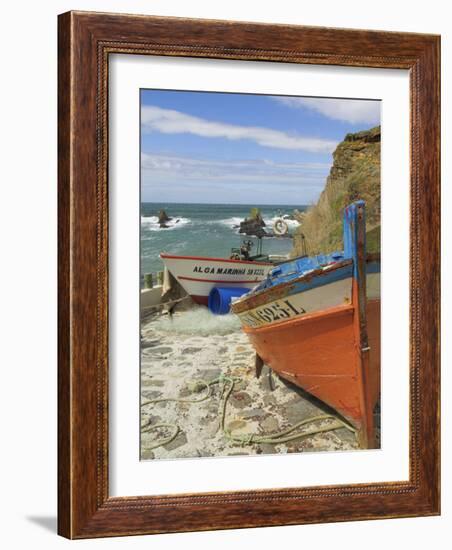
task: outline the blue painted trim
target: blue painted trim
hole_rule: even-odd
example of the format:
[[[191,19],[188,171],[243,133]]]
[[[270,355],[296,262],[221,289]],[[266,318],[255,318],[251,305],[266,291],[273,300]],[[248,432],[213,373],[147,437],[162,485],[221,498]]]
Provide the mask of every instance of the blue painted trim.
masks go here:
[[[344,257],[352,259],[354,268],[353,271],[354,278],[359,279],[358,268],[358,235],[359,223],[361,223],[365,226],[365,202],[359,199],[344,209],[343,224]],[[364,233],[363,243],[364,247],[363,254],[365,258],[366,253],[365,230]],[[362,211],[362,218],[360,221],[358,215],[359,211]]]

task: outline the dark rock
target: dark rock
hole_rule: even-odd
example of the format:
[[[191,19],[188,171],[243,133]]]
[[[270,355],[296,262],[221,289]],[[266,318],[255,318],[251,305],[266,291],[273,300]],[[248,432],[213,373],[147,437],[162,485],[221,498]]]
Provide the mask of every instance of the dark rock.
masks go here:
[[[250,211],[250,215],[248,219],[253,220],[254,220],[259,223],[264,227],[266,225],[262,217],[260,209],[256,207],[252,207]]]
[[[244,220],[240,225],[239,233],[251,236],[263,237],[268,236],[268,233],[264,230],[262,225],[260,222],[253,220]],[[266,223],[262,221],[262,223]]]
[[[261,237],[268,236],[268,233],[263,229],[266,225],[263,219],[259,208],[251,208],[250,216],[240,223],[239,233],[248,235]]]
[[[171,221],[172,218],[169,217],[164,209],[163,209],[159,211],[158,216],[158,222],[161,228],[164,227],[164,228],[169,227],[164,224],[167,224],[165,223]]]

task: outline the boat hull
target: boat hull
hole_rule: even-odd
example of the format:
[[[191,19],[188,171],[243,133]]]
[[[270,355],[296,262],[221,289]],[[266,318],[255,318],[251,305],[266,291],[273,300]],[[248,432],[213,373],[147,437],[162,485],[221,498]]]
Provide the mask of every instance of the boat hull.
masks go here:
[[[232,305],[232,310],[239,316],[244,330],[260,358],[276,373],[314,396],[333,408],[356,428],[362,448],[375,448],[375,436],[373,412],[380,393],[380,267],[379,262],[371,261],[367,263],[365,311],[365,329],[362,325],[362,317],[359,309],[358,284],[353,275],[353,264],[345,262],[317,272],[311,277],[305,276],[298,280],[245,296]],[[363,331],[366,331],[367,345],[362,344]]]
[[[360,431],[363,427],[365,417],[372,413],[379,396],[380,388],[380,299],[368,300],[366,311],[370,353],[365,382],[362,378],[362,358],[356,339],[356,311],[352,305],[342,305],[311,313],[272,325],[265,325],[257,328],[243,327],[258,354],[267,365],[281,376],[313,395],[337,411]]]
[[[258,262],[217,258],[186,256],[176,256],[163,253],[159,255],[167,268],[193,300],[198,304],[207,305],[209,293],[214,287],[237,288],[244,288],[251,289],[265,278],[274,264],[265,262]]]
[[[281,376],[289,380],[333,408],[356,427],[360,448],[372,448],[376,446],[374,419],[374,409],[380,393],[380,256],[366,253],[365,203],[357,200],[344,210],[344,252],[298,260],[275,269],[264,283],[232,304],[232,310],[239,316],[244,330],[262,361]]]

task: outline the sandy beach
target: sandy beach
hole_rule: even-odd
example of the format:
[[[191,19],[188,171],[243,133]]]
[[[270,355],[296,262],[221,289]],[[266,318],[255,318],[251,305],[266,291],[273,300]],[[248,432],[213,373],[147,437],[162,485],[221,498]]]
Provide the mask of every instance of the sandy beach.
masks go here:
[[[142,460],[301,452],[312,451],[345,451],[359,448],[354,433],[344,428],[312,435],[288,442],[275,444],[249,442],[248,434],[270,434],[286,429],[296,423],[315,416],[331,413],[322,404],[294,386],[269,373],[266,366],[258,379],[255,375],[255,354],[235,315],[214,316],[201,306],[177,312],[171,317],[167,314],[154,314],[141,321],[141,398],[141,456]],[[201,399],[207,394],[207,388],[198,381],[216,382],[221,376],[234,378],[235,383],[226,405],[225,428],[232,433],[245,435],[246,443],[238,443],[228,439],[221,428],[223,398],[228,386],[228,381],[212,383],[208,398],[198,403],[158,400],[171,398],[184,400]],[[157,443],[177,429],[177,436],[169,443],[156,447]],[[303,427],[304,431],[320,426],[326,427],[332,420],[323,420]],[[172,427],[152,429],[155,425],[164,423]]]

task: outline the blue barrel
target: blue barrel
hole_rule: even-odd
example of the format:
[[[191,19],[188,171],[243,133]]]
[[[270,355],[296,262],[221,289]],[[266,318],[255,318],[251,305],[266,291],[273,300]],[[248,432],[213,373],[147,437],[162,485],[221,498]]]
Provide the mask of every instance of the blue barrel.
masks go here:
[[[230,307],[231,299],[235,297],[239,297],[251,290],[247,288],[229,288],[215,287],[209,292],[208,303],[208,308],[212,313],[217,315],[221,315],[229,313]]]

